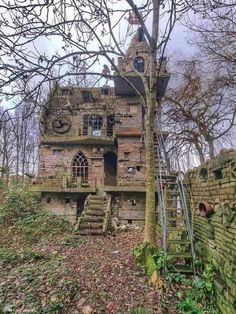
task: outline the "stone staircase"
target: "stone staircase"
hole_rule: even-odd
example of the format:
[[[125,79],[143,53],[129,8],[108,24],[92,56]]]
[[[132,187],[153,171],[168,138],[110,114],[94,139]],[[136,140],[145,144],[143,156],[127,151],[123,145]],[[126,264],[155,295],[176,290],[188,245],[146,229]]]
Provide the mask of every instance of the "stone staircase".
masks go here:
[[[96,194],[89,194],[86,199],[83,213],[80,216],[76,225],[75,232],[80,235],[105,235],[108,230],[111,213],[111,196],[103,192],[100,191]]]

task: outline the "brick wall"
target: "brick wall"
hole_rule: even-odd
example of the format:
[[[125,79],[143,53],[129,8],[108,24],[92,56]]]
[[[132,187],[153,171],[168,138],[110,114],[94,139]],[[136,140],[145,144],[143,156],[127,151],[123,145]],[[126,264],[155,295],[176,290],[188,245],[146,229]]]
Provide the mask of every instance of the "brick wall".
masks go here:
[[[129,138],[123,137],[118,139],[118,174],[117,172],[118,185],[124,186],[135,185],[144,186],[146,181],[145,170],[145,164],[144,159],[145,161],[144,151],[142,145],[140,141],[140,137],[131,137]]]
[[[145,210],[145,193],[129,192],[122,192],[118,194],[113,196],[113,208],[112,213],[114,217],[118,217],[120,222],[127,223],[127,222],[136,224],[140,224],[141,222],[142,226],[144,222]]]
[[[187,181],[190,185],[193,224],[196,253],[200,256],[213,264],[216,270],[215,286],[216,290],[216,303],[223,314],[231,314],[236,313],[236,219],[236,150],[222,150],[219,156],[195,169],[188,172],[187,177]],[[214,213],[206,217],[203,210],[200,212],[199,208],[204,209],[203,203],[207,206],[213,208]]]
[[[42,145],[40,149],[40,161],[39,176],[49,178],[49,180],[59,178],[66,174],[71,175],[72,173],[72,160],[76,153],[81,151],[85,155],[88,160],[88,182],[92,187],[96,181],[97,186],[102,186],[104,181],[104,167],[103,156],[106,152],[115,150],[113,147],[97,145],[72,145],[69,147],[65,147],[61,148],[56,146],[50,147]]]

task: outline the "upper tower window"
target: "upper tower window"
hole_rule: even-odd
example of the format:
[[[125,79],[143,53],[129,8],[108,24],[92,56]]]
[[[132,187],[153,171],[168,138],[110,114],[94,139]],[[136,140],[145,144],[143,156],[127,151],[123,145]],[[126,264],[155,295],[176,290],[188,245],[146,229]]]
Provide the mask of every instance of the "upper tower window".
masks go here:
[[[138,35],[138,41],[140,42],[144,41],[144,32],[142,28],[141,27],[137,29],[139,30],[137,31]]]
[[[144,58],[142,57],[136,57],[134,60],[134,65],[135,69],[139,72],[144,72],[144,64],[145,66]]]

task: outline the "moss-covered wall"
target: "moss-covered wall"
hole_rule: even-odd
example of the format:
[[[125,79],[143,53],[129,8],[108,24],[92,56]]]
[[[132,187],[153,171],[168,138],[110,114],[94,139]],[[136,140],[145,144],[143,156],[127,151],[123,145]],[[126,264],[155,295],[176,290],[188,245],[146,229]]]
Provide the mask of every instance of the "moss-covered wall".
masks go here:
[[[215,286],[216,290],[216,300],[218,307],[223,314],[231,314],[236,313],[236,150],[222,150],[220,154],[215,158],[199,167],[188,172],[187,179],[190,187],[192,214],[192,219],[194,234],[196,255],[200,256],[210,262],[215,266],[216,270]],[[204,211],[200,212],[199,205],[204,202],[208,202],[207,206],[213,208],[214,213],[204,216]]]

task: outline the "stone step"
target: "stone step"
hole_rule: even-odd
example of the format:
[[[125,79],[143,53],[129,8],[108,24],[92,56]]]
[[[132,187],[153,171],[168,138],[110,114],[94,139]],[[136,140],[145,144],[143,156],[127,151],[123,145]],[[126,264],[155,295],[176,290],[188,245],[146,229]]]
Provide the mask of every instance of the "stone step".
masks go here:
[[[88,198],[88,200],[104,200],[102,201],[106,200],[105,196],[99,195],[92,195],[90,194]]]
[[[89,203],[86,207],[86,209],[93,210],[102,210],[103,212],[103,206],[99,205],[91,205]]]
[[[89,199],[88,201],[88,205],[103,205],[107,203],[103,200],[97,199]]]
[[[99,216],[86,216],[83,218],[83,222],[97,222],[97,223],[105,221],[104,220],[104,218]]]
[[[105,215],[105,214],[103,210],[92,210],[86,209],[86,213],[85,211],[86,216],[99,216],[104,217]]]
[[[80,224],[79,229],[79,230],[84,229],[102,229],[103,227],[103,223],[99,223],[91,222],[93,223],[89,222],[91,223],[85,222],[84,221]]]
[[[77,232],[77,234],[82,235],[103,235],[105,234],[103,230],[90,229],[86,229],[82,230],[79,229]]]

